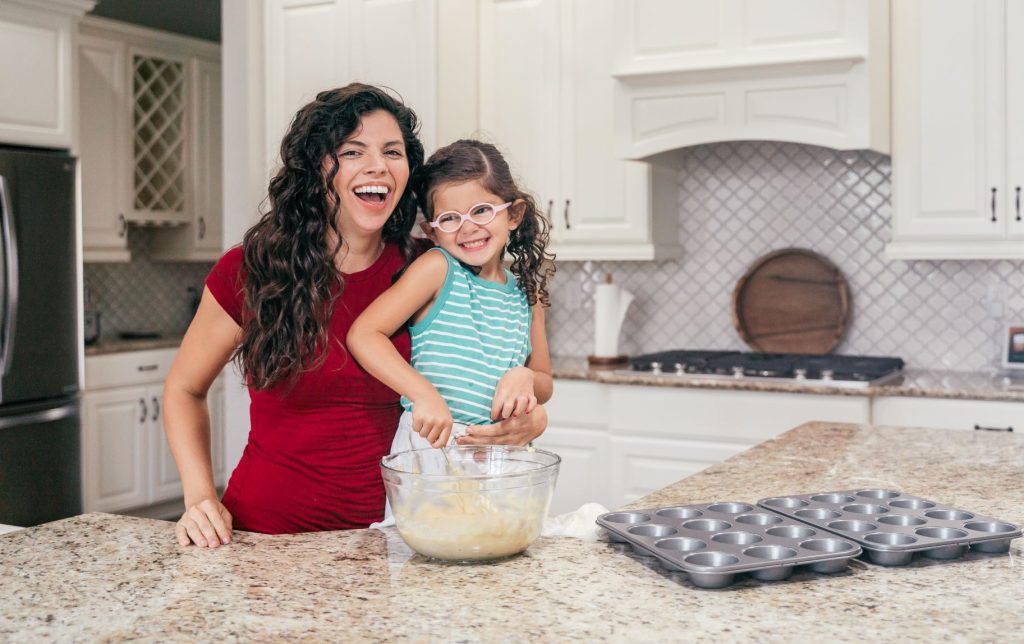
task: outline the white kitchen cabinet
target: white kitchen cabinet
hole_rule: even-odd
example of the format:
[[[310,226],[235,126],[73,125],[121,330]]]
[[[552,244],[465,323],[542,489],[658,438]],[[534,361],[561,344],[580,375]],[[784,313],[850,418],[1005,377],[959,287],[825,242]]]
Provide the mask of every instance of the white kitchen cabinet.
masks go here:
[[[72,148],[74,119],[74,44],[77,21],[96,3],[82,0],[7,0],[0,4],[0,85],[3,89],[3,98],[0,102],[0,143],[55,148]]]
[[[971,431],[1012,431],[1016,433],[1024,432],[1024,403],[1016,402],[943,399],[912,397],[883,396],[873,399],[872,423],[876,425],[889,425],[936,428]]]
[[[83,504],[86,511],[124,511],[179,498],[182,494],[178,471],[163,431],[163,382],[176,353],[175,348],[86,357],[86,390],[83,396]],[[208,396],[211,424],[211,446],[215,483],[222,486],[225,472],[223,451],[224,417],[223,407],[224,387],[222,379],[217,379]]]
[[[611,487],[608,474],[610,470],[610,433],[607,426],[606,399],[600,395],[601,386],[594,383],[559,380],[556,385],[556,393],[546,406],[549,420],[548,428],[533,444],[539,448],[557,453],[561,458],[558,481],[549,512],[553,515],[573,511],[588,502],[597,502],[607,506],[611,503]]]
[[[122,42],[82,34],[78,38],[79,102],[80,121],[89,125],[80,129],[78,150],[82,181],[82,243],[87,252],[86,259],[96,261],[130,261],[127,249],[127,223],[130,144],[127,105],[126,47]]]
[[[672,171],[643,163],[618,160],[614,148],[612,51],[609,45],[615,37],[611,0],[485,0],[480,7],[479,117],[481,129],[497,143],[523,187],[535,195],[540,209],[552,222],[551,250],[562,260],[648,260],[680,257],[675,214],[676,178]]]
[[[126,387],[106,391],[88,392],[83,396],[82,440],[83,458],[82,466],[84,511],[109,511],[142,506],[148,502],[148,475],[146,468],[148,461],[149,430],[148,415],[143,408],[147,393],[147,387]]]
[[[555,383],[553,399],[548,403],[549,427],[535,445],[563,455],[563,465],[551,512],[571,511],[589,500],[611,507],[618,507],[715,464],[801,424],[814,420],[850,423],[868,423],[870,418],[870,398],[855,396],[717,390],[609,384],[558,379]]]
[[[191,218],[187,226],[162,227],[155,230],[151,258],[164,261],[216,261],[224,252],[223,229],[223,174],[221,66],[218,61],[194,58],[190,61],[192,88],[191,94],[192,138],[195,143],[189,169],[192,199]]]
[[[870,149],[889,152],[889,0],[719,0],[712,2],[653,0],[618,0],[615,4],[615,38],[608,39],[607,48],[616,52],[614,68],[618,150],[624,158],[641,159],[693,145],[732,140],[783,140],[842,149]]]
[[[437,1],[433,0],[267,0],[264,5],[265,37],[266,156],[269,163],[278,164],[280,142],[296,111],[322,91],[357,81],[393,88],[415,110],[422,123],[421,139],[428,150],[433,149],[437,101]]]
[[[1024,226],[1020,191],[1024,183],[1024,47],[1017,38],[1024,26],[1024,4],[1019,0],[943,0],[903,0],[892,4],[893,123],[893,236],[885,254],[894,259],[977,259],[1024,258]]]
[[[81,158],[83,190],[83,244],[85,261],[128,261],[126,225],[133,224],[161,227],[153,238],[153,258],[168,260],[213,260],[223,251],[221,202],[220,47],[212,43],[90,16],[81,22],[80,35],[79,132],[78,152]]]

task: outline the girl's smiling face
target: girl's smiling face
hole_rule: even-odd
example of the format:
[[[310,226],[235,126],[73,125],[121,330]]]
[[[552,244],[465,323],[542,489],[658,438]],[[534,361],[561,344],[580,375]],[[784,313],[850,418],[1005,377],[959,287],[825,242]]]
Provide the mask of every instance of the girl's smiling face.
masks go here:
[[[423,229],[434,242],[464,264],[481,268],[480,277],[493,281],[503,281],[504,275],[501,265],[501,256],[511,232],[519,226],[523,212],[522,204],[517,202],[497,213],[489,223],[481,225],[467,219],[463,220],[460,228],[454,232],[446,232],[424,223]],[[477,179],[458,183],[446,183],[438,186],[433,193],[432,203],[435,222],[438,215],[450,211],[466,214],[480,204],[502,205],[506,201],[488,191]]]
[[[340,199],[339,226],[344,237],[378,233],[395,209],[408,183],[410,173],[402,132],[396,119],[386,111],[378,110],[362,116],[359,128],[337,149],[338,170],[333,180],[333,186]],[[330,170],[330,157],[325,160],[325,169]]]

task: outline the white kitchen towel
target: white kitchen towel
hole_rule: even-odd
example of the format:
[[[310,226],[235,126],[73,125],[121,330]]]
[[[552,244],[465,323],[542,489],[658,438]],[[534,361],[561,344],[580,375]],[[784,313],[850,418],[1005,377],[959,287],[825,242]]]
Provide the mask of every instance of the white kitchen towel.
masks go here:
[[[576,538],[586,541],[599,541],[601,529],[596,523],[596,517],[609,511],[600,504],[591,502],[583,505],[575,511],[555,516],[549,516],[545,521],[542,528],[541,535],[547,537],[562,536]]]

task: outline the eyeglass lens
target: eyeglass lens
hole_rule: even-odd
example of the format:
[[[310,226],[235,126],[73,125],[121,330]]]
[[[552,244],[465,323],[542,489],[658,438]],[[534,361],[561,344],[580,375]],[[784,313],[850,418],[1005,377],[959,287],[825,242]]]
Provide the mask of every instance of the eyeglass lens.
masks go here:
[[[471,209],[465,217],[461,213],[450,211],[440,214],[436,220],[439,228],[445,232],[454,232],[461,228],[464,218],[467,218],[476,224],[481,225],[485,225],[489,223],[493,220],[496,214],[496,208],[491,204],[478,204]]]

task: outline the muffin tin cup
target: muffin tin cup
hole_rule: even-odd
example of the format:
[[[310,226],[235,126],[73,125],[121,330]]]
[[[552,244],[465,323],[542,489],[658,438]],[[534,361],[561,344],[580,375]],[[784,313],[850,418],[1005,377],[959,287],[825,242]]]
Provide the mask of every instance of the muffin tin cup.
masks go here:
[[[597,518],[597,523],[606,530],[611,540],[630,544],[638,554],[656,557],[665,567],[686,573],[693,584],[702,588],[722,588],[734,583],[738,575],[745,574],[763,581],[781,580],[791,576],[797,566],[807,566],[817,573],[836,573],[845,569],[849,561],[862,552],[856,543],[787,519],[772,509],[764,510],[745,503],[718,502],[713,503],[606,513]]]
[[[896,566],[908,564],[916,552],[937,560],[953,559],[963,556],[969,548],[979,552],[992,553],[1008,552],[1012,539],[1022,536],[1020,526],[923,498],[885,489],[862,489],[833,492],[821,492],[763,499],[758,502],[760,506],[827,532],[833,533],[860,545],[870,561],[881,565]]]

